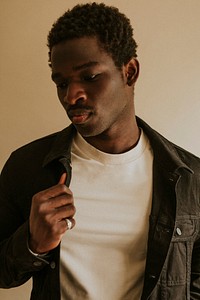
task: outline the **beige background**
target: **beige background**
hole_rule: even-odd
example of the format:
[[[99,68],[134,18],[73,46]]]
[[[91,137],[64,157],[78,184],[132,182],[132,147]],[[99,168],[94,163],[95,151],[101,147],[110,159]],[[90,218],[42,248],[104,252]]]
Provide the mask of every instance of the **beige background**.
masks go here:
[[[137,84],[135,97],[137,114],[146,120],[155,128],[175,143],[200,156],[200,141],[199,136],[200,120],[199,116],[200,108],[200,22],[200,0],[193,0],[113,0],[103,2],[116,6],[130,18],[135,30],[135,37],[139,45],[138,55],[141,66],[141,74]],[[0,121],[1,132],[0,137],[1,152],[0,159],[0,169],[12,150],[32,140],[47,134],[61,129],[69,123],[57,99],[54,86],[50,79],[50,72],[47,62],[46,36],[53,22],[67,9],[78,3],[78,1],[60,0],[0,0],[0,34],[1,38],[0,55],[0,89],[1,93],[0,110],[1,114]],[[30,282],[19,288],[8,290],[0,290],[0,300],[28,300],[30,291]],[[84,3],[88,1],[80,1]]]

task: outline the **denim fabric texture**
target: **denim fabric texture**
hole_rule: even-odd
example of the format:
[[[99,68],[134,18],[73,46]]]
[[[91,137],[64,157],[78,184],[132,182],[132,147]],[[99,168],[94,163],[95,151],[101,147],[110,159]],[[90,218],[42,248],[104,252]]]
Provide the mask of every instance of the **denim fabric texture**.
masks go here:
[[[150,127],[142,119],[137,118],[138,124],[149,138],[154,153],[153,174],[153,191],[152,210],[149,219],[149,232],[147,258],[143,291],[141,300],[200,300],[200,159],[192,154],[170,142]],[[63,171],[67,171],[67,183],[69,187],[71,174],[70,155],[71,142],[76,131],[74,127],[71,125],[62,131],[37,140],[13,152],[3,168],[0,179],[0,288],[8,288],[18,286],[22,284],[32,277],[33,281],[33,288],[30,296],[32,300],[60,300],[59,269],[59,246],[46,257],[36,257],[29,252],[27,245],[29,230],[29,218],[32,196],[37,193],[57,183]],[[76,284],[74,279],[69,276],[69,285],[72,281]]]

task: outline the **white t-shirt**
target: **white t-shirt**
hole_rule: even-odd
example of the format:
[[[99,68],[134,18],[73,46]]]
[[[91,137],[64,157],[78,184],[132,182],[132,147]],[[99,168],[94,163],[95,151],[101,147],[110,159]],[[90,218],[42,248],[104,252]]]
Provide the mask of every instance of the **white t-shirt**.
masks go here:
[[[147,137],[141,132],[140,140],[135,148],[125,153],[119,154],[110,154],[102,152],[91,146],[78,133],[73,142],[72,149],[72,177],[70,188],[73,192],[76,211],[75,219],[77,224],[72,230],[65,233],[61,245],[61,269],[60,273],[61,279],[62,300],[70,299],[81,300],[110,300],[127,299],[136,300],[140,299],[143,285],[146,257],[147,243],[152,196],[152,172],[153,154]]]

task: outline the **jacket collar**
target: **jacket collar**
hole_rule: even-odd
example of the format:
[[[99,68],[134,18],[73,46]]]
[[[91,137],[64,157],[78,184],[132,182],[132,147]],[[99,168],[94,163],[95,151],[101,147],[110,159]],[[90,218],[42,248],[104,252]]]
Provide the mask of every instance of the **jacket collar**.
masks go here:
[[[154,159],[158,162],[163,169],[170,173],[174,173],[172,172],[179,173],[180,168],[183,168],[187,170],[192,173],[194,173],[192,169],[184,162],[182,156],[181,158],[181,153],[183,153],[183,149],[182,149],[171,142],[149,126],[148,124],[138,117],[136,117],[138,126],[142,128],[149,139],[154,155]]]
[[[46,156],[43,162],[43,167],[44,167],[53,161],[58,160],[62,158],[64,158],[70,162],[71,160],[71,145],[73,140],[74,134],[75,136],[76,130],[75,128],[71,123],[68,127],[57,133],[56,138],[49,152]]]
[[[177,174],[179,169],[183,168],[187,170],[192,173],[194,173],[192,169],[183,161],[180,155],[177,150],[181,150],[182,149],[170,142],[156,131],[151,128],[148,124],[138,117],[136,117],[138,126],[142,128],[149,139],[154,154],[154,158],[164,169],[170,173],[177,172]],[[71,123],[68,127],[57,133],[56,138],[50,151],[44,159],[43,166],[47,165],[51,162],[55,160],[59,160],[61,158],[66,158],[70,163],[71,157],[71,146],[73,138],[76,133],[75,127]]]

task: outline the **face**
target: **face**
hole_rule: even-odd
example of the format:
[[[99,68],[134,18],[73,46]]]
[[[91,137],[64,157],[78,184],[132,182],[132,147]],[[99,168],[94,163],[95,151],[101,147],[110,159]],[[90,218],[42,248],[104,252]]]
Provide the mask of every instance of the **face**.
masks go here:
[[[113,134],[123,126],[127,124],[128,120],[133,117],[133,90],[127,83],[127,65],[120,70],[116,67],[111,56],[101,49],[96,39],[86,37],[82,38],[69,40],[54,46],[51,55],[52,79],[56,85],[59,99],[65,110],[69,118],[82,136],[87,137],[95,136],[103,134]]]

